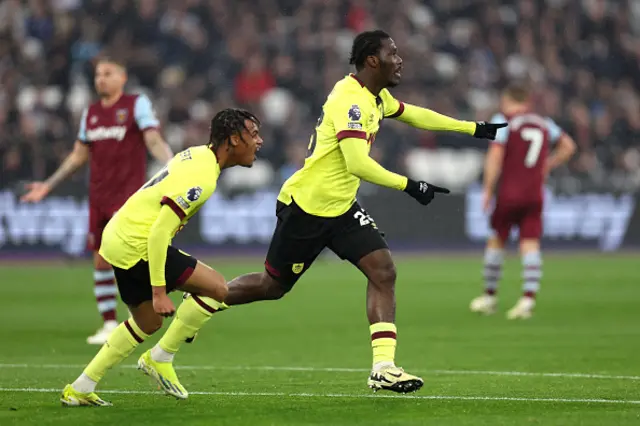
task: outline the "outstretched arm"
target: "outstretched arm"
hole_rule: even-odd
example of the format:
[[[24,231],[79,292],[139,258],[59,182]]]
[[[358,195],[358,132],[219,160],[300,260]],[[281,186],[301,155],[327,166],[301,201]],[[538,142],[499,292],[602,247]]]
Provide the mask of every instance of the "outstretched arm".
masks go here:
[[[88,161],[90,153],[89,146],[79,141],[75,141],[73,150],[65,159],[59,167],[45,182],[52,189],[64,180]]]
[[[476,128],[476,122],[459,120],[436,112],[432,110],[409,104],[400,103],[400,108],[396,116],[390,116],[417,128],[425,130],[442,131],[449,131],[462,133],[470,135],[474,135]]]
[[[90,147],[78,140],[74,143],[74,149],[65,159],[56,171],[44,182],[34,182],[27,185],[29,191],[25,195],[21,197],[21,201],[26,202],[38,202],[48,195],[51,190],[77,170],[88,161],[90,154]]]
[[[425,130],[440,131],[448,131],[461,133],[471,135],[478,138],[495,140],[497,130],[507,126],[505,122],[492,123],[482,122],[474,122],[455,119],[428,109],[409,104],[406,104],[398,101],[385,91],[384,95],[387,100],[387,104],[390,110],[386,110],[386,118],[394,118],[418,128]]]

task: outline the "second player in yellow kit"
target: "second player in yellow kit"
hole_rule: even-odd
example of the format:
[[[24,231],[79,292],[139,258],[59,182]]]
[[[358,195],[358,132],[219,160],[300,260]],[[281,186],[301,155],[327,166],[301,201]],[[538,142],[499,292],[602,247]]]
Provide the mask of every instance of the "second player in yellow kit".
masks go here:
[[[214,192],[221,169],[236,166],[250,167],[262,142],[259,133],[259,121],[252,113],[238,109],[225,109],[212,118],[209,144],[190,148],[176,155],[170,162],[135,193],[128,200],[111,220],[103,233],[100,254],[113,266],[121,298],[127,305],[132,316],[115,329],[99,352],[75,381],[64,388],[61,401],[65,406],[103,406],[112,405],[96,395],[95,388],[108,369],[119,363],[132,353],[138,345],[162,326],[163,317],[177,315],[158,343],[138,359],[138,368],[153,378],[166,393],[180,399],[188,398],[188,393],[178,380],[171,361],[183,342],[192,341],[198,331],[216,311],[225,308],[224,299],[227,294],[226,282],[218,272],[191,256],[171,246],[171,240]],[[187,293],[177,311],[167,293],[178,289]]]
[[[220,167],[212,150],[207,146],[196,146],[180,153],[133,195],[114,216],[107,225],[103,234],[104,242],[100,253],[112,266],[125,270],[130,268],[141,261],[149,261],[149,257],[160,255],[161,250],[153,251],[158,248],[165,244],[151,245],[148,240],[159,217],[163,214],[179,220],[179,227],[184,226],[190,217],[194,215],[215,190],[220,171]],[[161,284],[165,282],[164,274],[151,271],[158,274],[151,279],[156,284]],[[153,263],[161,266],[164,262],[160,259]],[[162,209],[166,205],[170,209]]]
[[[224,302],[230,306],[264,300],[280,298],[290,290],[324,248],[328,248],[360,269],[367,278],[367,314],[370,324],[373,365],[368,384],[373,389],[384,389],[402,393],[418,390],[423,384],[422,378],[406,373],[395,365],[396,331],[395,320],[395,266],[386,242],[371,217],[356,201],[356,194],[361,180],[403,191],[425,206],[432,201],[436,193],[449,193],[446,189],[423,182],[417,182],[387,170],[369,156],[369,151],[384,118],[393,118],[422,129],[454,131],[481,138],[494,139],[497,129],[507,124],[478,123],[453,119],[424,108],[402,103],[395,99],[387,89],[399,84],[403,66],[394,41],[383,30],[360,33],[353,42],[351,59],[357,71],[337,83],[328,97],[309,144],[307,158],[303,167],[284,184],[279,195],[276,212],[277,224],[266,258],[265,271],[241,276],[229,282],[229,293]],[[322,303],[330,304],[331,297]]]

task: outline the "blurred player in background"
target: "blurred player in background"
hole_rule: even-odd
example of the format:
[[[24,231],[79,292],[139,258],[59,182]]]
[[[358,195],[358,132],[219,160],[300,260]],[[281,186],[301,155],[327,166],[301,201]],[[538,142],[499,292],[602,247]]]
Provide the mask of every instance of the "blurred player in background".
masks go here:
[[[212,118],[209,144],[190,148],[177,155],[160,171],[130,197],[105,228],[100,253],[114,268],[121,297],[131,311],[131,317],[119,325],[109,337],[106,343],[73,384],[66,385],[61,398],[62,404],[68,406],[111,406],[94,392],[97,384],[109,369],[127,358],[141,342],[162,327],[163,317],[177,315],[157,345],[140,356],[138,368],[153,378],[166,393],[180,399],[187,399],[188,393],[179,381],[172,364],[173,358],[182,343],[194,337],[215,311],[224,307],[223,301],[227,293],[227,286],[223,276],[195,258],[171,246],[172,239],[215,191],[221,170],[233,166],[251,167],[262,144],[259,132],[259,121],[252,113],[237,109],[225,109]],[[177,289],[191,294],[183,300],[177,311],[167,293]]]
[[[124,203],[146,180],[147,150],[159,161],[164,164],[171,159],[172,153],[159,132],[159,123],[153,111],[150,101],[147,96],[123,93],[128,76],[122,63],[104,57],[97,62],[95,72],[95,88],[100,99],[84,110],[81,118],[77,140],[72,151],[54,174],[45,181],[28,184],[29,192],[21,198],[26,202],[39,202],[61,182],[89,161],[90,172],[89,195],[89,248],[93,250],[94,270],[94,292],[98,308],[103,320],[103,325],[95,334],[87,338],[88,344],[104,344],[110,334],[118,324],[116,319],[117,291],[113,270],[98,253],[104,228],[113,215]]]
[[[491,217],[492,236],[487,243],[484,262],[485,294],[473,300],[470,307],[472,311],[491,315],[496,311],[498,282],[501,276],[505,244],[513,227],[518,226],[523,270],[523,295],[506,316],[510,319],[526,319],[532,315],[542,275],[541,266],[540,239],[542,235],[543,195],[545,180],[550,171],[568,161],[576,149],[575,142],[551,120],[531,112],[531,94],[525,86],[512,85],[504,92],[501,101],[501,113],[494,116],[492,122],[509,122],[508,128],[499,130],[495,142],[491,144],[486,159],[484,175],[483,208],[489,212],[495,196],[495,205]],[[550,146],[556,146],[550,155]]]
[[[285,182],[279,195],[276,211],[277,223],[266,258],[265,271],[240,276],[229,283],[229,294],[225,301],[229,306],[282,298],[311,265],[325,246],[361,270],[368,279],[367,308],[373,352],[373,368],[367,384],[374,389],[385,389],[403,393],[418,390],[423,384],[423,380],[395,366],[396,331],[395,320],[395,294],[396,270],[389,248],[372,218],[355,200],[361,180],[403,191],[424,205],[430,204],[436,193],[449,193],[446,189],[423,182],[418,182],[386,170],[368,155],[384,117],[393,118],[421,129],[459,132],[481,138],[494,138],[497,129],[507,125],[460,121],[423,108],[398,102],[387,89],[400,83],[403,65],[394,42],[383,30],[360,33],[354,40],[350,61],[357,71],[338,82],[329,95],[310,141],[305,165]],[[329,294],[326,303],[332,303]]]

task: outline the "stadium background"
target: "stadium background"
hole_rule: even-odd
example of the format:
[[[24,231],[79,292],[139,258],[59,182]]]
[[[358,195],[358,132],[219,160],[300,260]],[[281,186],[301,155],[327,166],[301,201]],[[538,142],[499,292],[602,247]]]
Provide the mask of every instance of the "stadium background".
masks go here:
[[[202,246],[267,242],[273,222],[273,200],[278,186],[302,164],[310,134],[326,96],[334,82],[350,71],[347,59],[352,38],[359,30],[380,26],[392,33],[406,63],[402,84],[393,92],[398,98],[472,121],[488,119],[497,107],[498,92],[505,83],[514,79],[530,81],[536,89],[538,111],[554,118],[579,144],[579,153],[551,177],[549,185],[554,194],[567,196],[549,206],[547,219],[549,242],[570,242],[609,249],[640,244],[640,223],[634,198],[620,198],[620,194],[635,194],[640,184],[640,1],[511,1],[419,0],[389,1],[289,0],[234,1],[230,0],[99,0],[91,1],[69,0],[7,0],[0,4],[0,238],[0,254],[50,247],[74,254],[81,254],[86,226],[86,172],[79,172],[40,206],[20,206],[12,192],[24,181],[42,179],[52,173],[72,147],[82,109],[93,97],[92,60],[103,52],[124,61],[129,67],[129,90],[144,92],[152,98],[166,138],[175,151],[207,141],[209,117],[220,108],[233,105],[248,107],[263,119],[265,146],[254,169],[226,171],[218,196],[181,238],[185,244]],[[455,189],[457,195],[423,210],[398,195],[365,184],[360,196],[396,247],[462,247],[486,236],[486,220],[477,207],[477,190],[486,142],[463,136],[423,132],[390,120],[382,129],[371,154],[388,168]],[[408,221],[392,220],[402,213]],[[159,166],[151,163],[150,174]]]

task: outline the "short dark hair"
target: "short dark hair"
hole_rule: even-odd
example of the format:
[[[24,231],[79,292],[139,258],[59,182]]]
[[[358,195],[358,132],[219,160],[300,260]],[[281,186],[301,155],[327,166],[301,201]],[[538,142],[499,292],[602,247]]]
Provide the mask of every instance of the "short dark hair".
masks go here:
[[[522,103],[529,101],[532,95],[530,87],[525,83],[518,82],[509,84],[504,91],[504,94],[509,98],[517,102]]]
[[[220,111],[211,119],[210,130],[209,144],[213,150],[220,147],[234,135],[239,135],[242,131],[246,129],[245,119],[251,121],[260,127],[260,120],[252,113],[244,109],[228,108]]]
[[[357,35],[353,42],[350,58],[350,64],[355,66],[358,71],[364,68],[367,57],[378,54],[382,46],[382,41],[390,38],[389,34],[381,30],[375,30],[373,31],[369,31],[363,32]]]

